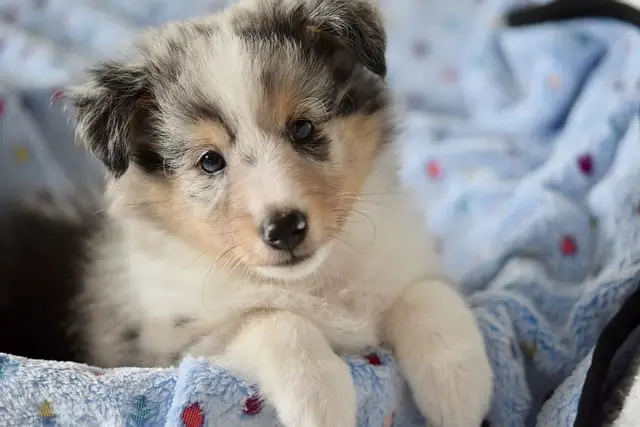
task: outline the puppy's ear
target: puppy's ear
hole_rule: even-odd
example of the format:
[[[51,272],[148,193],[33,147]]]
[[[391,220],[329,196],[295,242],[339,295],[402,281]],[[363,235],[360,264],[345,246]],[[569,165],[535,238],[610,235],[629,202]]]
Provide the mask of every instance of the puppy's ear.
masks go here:
[[[385,57],[386,45],[386,36],[380,9],[377,0],[294,0],[299,6],[307,10],[308,22],[308,29],[321,41],[334,43],[347,49],[355,58],[359,62],[378,76],[385,78],[387,70]]]
[[[148,73],[144,65],[112,61],[101,63],[88,71],[88,81],[83,85],[70,88],[67,95],[76,118],[76,137],[92,151],[117,178],[124,174],[128,168],[137,146],[144,143],[143,139],[149,138],[152,103],[152,99]]]

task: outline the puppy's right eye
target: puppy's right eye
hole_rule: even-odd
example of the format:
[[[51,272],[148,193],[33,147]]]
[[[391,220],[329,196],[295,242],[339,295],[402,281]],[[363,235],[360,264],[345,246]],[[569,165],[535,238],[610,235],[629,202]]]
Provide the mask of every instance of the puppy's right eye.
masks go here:
[[[209,151],[201,157],[199,162],[201,169],[205,172],[209,174],[215,174],[221,172],[226,166],[226,161],[222,155],[214,151]]]
[[[315,130],[312,122],[308,120],[296,120],[290,124],[288,129],[290,137],[293,141],[293,142],[300,143],[309,141],[314,135]]]

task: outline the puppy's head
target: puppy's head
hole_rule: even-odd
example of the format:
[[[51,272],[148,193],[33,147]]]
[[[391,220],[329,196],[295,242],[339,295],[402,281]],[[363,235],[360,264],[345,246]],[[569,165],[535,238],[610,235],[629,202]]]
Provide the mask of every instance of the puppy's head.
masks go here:
[[[322,262],[330,242],[338,236],[382,145],[388,141],[391,125],[388,91],[385,81],[385,37],[379,13],[371,0],[248,0],[218,15],[200,20],[173,23],[143,35],[128,60],[101,63],[91,71],[88,83],[72,89],[69,95],[76,115],[78,137],[96,154],[113,174],[112,187],[122,201],[167,231],[182,238],[215,259],[230,261],[260,274],[278,278],[299,278],[314,272]]]

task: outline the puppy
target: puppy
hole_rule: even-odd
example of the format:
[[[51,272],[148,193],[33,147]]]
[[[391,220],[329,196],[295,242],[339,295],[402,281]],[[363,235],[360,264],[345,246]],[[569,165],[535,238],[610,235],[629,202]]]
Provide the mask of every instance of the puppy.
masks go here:
[[[106,367],[172,365],[184,354],[202,356],[256,382],[286,427],[355,427],[356,397],[350,371],[338,354],[361,352],[380,343],[393,349],[419,408],[434,426],[478,427],[488,409],[492,388],[492,373],[478,326],[461,296],[438,276],[438,263],[419,213],[413,211],[397,177],[392,143],[394,127],[389,90],[385,82],[385,35],[379,10],[370,0],[247,0],[212,17],[169,24],[144,34],[126,59],[101,63],[91,70],[86,83],[69,91],[69,98],[77,119],[77,135],[110,170],[104,213],[87,221],[74,221],[79,233],[66,233],[67,238],[87,250],[59,276],[45,279],[49,285],[65,278],[68,300],[66,339],[81,361]]]

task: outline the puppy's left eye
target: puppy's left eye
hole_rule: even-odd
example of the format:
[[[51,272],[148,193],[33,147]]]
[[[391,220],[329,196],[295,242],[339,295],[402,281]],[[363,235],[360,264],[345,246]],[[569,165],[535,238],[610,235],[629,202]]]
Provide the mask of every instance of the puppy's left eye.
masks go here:
[[[289,125],[288,131],[291,138],[293,142],[300,143],[305,142],[309,140],[314,136],[315,130],[314,126],[312,122],[308,120],[296,120]]]
[[[223,170],[226,166],[226,161],[222,155],[214,151],[209,151],[201,157],[199,162],[201,169],[205,172],[209,174],[214,174],[218,173]]]

